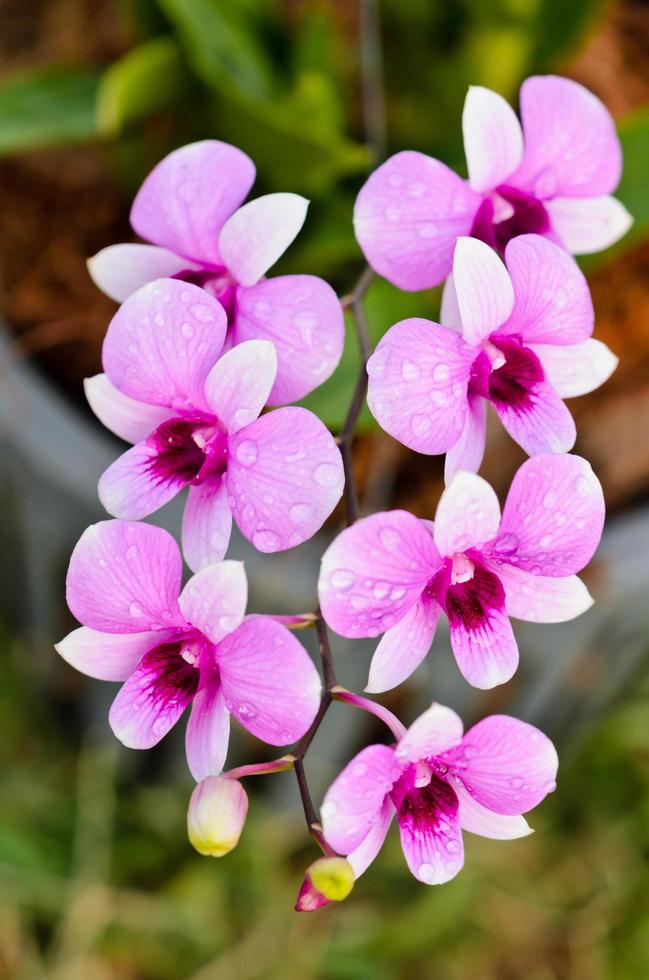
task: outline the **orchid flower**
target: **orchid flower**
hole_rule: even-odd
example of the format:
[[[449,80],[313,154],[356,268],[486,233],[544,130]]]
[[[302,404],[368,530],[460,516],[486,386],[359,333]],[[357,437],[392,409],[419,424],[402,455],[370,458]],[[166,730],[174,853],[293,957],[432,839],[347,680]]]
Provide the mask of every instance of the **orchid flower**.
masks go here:
[[[462,123],[469,178],[467,183],[438,160],[416,151],[396,153],[372,173],[358,195],[354,215],[356,237],[372,269],[404,290],[421,290],[441,283],[450,272],[456,237],[470,235],[501,251],[512,238],[527,233],[546,235],[574,254],[597,252],[613,244],[627,232],[632,220],[625,207],[611,195],[621,177],[621,150],[613,120],[602,102],[577,82],[555,76],[533,76],[523,83],[520,94],[522,128],[514,111],[500,95],[483,87],[470,87],[465,101]]]
[[[446,452],[446,479],[450,479],[457,470],[478,470],[485,450],[487,401],[491,403],[507,431],[529,455],[571,450],[577,437],[573,419],[562,399],[588,393],[603,383],[615,369],[618,360],[605,344],[592,338],[594,314],[587,282],[572,258],[555,244],[537,235],[525,235],[510,241],[505,250],[505,265],[492,249],[474,238],[460,237],[454,250],[453,276],[446,281],[440,325],[417,317],[396,323],[383,337],[368,364],[368,405],[380,425],[403,444],[427,455]]]
[[[383,636],[373,656],[367,690],[380,693],[404,681],[424,659],[431,645],[439,617],[445,611],[449,621],[451,645],[460,670],[470,685],[487,689],[509,680],[517,669],[519,654],[509,616],[534,622],[560,622],[574,618],[589,608],[593,600],[577,574],[590,560],[599,542],[604,521],[604,504],[601,486],[587,461],[575,455],[540,455],[527,460],[515,474],[502,515],[495,493],[486,481],[473,473],[459,472],[439,499],[434,525],[402,510],[374,514],[355,523],[336,538],[323,556],[318,587],[322,615],[336,633],[350,638]]]
[[[120,303],[143,285],[161,277],[171,277],[200,286],[221,301],[227,312],[227,346],[251,339],[268,339],[277,346],[278,371],[268,398],[271,404],[284,404],[301,399],[331,376],[340,359],[344,342],[344,326],[341,306],[332,288],[322,279],[309,275],[289,275],[266,279],[265,274],[284,252],[302,228],[309,202],[293,193],[268,194],[241,206],[255,179],[255,165],[244,152],[226,143],[208,140],[181,147],[164,158],[147,177],[134,200],[130,222],[139,236],[151,244],[119,244],[105,248],[88,261],[90,273],[97,286]]]
[[[93,525],[85,531],[72,553],[66,583],[67,602],[72,613],[83,625],[66,636],[55,649],[73,667],[94,678],[124,682],[110,709],[109,722],[116,736],[128,747],[146,750],[159,742],[191,704],[192,708],[186,731],[186,751],[190,769],[197,782],[222,770],[227,751],[231,714],[258,739],[273,745],[288,745],[304,735],[320,706],[320,678],[305,650],[287,629],[271,617],[245,614],[248,586],[242,562],[228,561],[212,565],[195,574],[181,591],[182,559],[178,546],[166,531],[144,523],[109,520]]]
[[[90,406],[109,429],[135,445],[112,464],[99,480],[99,496],[108,513],[122,519],[139,519],[156,511],[184,487],[190,487],[182,528],[184,556],[193,571],[224,557],[230,537],[232,514],[243,534],[263,553],[291,548],[315,534],[340,499],[344,478],[341,455],[330,433],[317,417],[301,407],[284,407],[259,417],[276,377],[276,353],[271,341],[246,341],[219,357],[225,336],[226,318],[222,305],[198,286],[166,278],[142,287],[119,308],[108,329],[103,348],[104,373],[85,382]]]
[[[452,709],[435,703],[419,717],[394,746],[379,744],[366,747],[347,765],[328,790],[321,808],[323,831],[329,846],[347,858],[357,878],[377,856],[396,813],[404,857],[413,876],[425,884],[442,884],[454,878],[464,865],[463,831],[499,840],[515,839],[532,833],[523,815],[540,803],[556,786],[558,758],[552,742],[535,727],[505,715],[488,716],[463,735],[462,721]]]

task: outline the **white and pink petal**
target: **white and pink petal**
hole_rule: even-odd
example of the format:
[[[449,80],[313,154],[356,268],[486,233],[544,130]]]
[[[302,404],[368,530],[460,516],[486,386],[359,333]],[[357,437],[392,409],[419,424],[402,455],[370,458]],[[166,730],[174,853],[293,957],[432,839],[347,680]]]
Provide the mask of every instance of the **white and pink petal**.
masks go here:
[[[179,598],[179,606],[186,621],[202,632],[212,643],[217,644],[227,635],[236,630],[242,623],[247,602],[248,587],[243,562],[228,560],[209,565],[198,572],[187,582]]]
[[[566,576],[579,572],[591,559],[599,542],[603,526],[605,510],[602,488],[589,463],[578,455],[539,455],[526,461],[516,473],[506,501],[498,536],[488,550],[492,558],[510,563],[535,575]]]
[[[487,481],[473,473],[461,471],[455,475],[441,496],[436,512],[434,526],[434,537],[437,548],[442,556],[452,556],[472,548],[479,549],[497,535],[501,514],[497,496]]]
[[[424,593],[421,597],[395,625],[387,630],[378,645],[372,657],[366,691],[372,693],[382,693],[395,687],[408,678],[417,668],[430,650],[441,611],[439,604]]]
[[[162,630],[185,625],[179,610],[178,603],[182,573],[182,560],[177,544],[168,532],[146,524],[109,520],[90,526],[82,535],[71,556],[66,583],[66,595],[69,609],[82,624],[98,631],[109,633],[140,633],[152,630]]]
[[[130,443],[137,443],[145,439],[163,422],[174,414],[167,408],[156,405],[149,405],[128,396],[115,387],[105,374],[101,373],[84,380],[84,389],[89,405],[96,416],[108,429],[121,438]]]
[[[101,250],[87,262],[88,270],[93,281],[103,292],[118,303],[122,303],[142,286],[160,278],[174,277],[183,272],[197,271],[201,266],[168,250],[154,245],[125,243],[109,246]]]
[[[214,479],[197,486],[190,486],[183,515],[182,528],[182,549],[185,560],[191,569],[196,572],[208,565],[221,561],[225,556],[231,535],[232,515],[228,500],[226,481]]]
[[[386,821],[384,802],[401,772],[401,767],[392,748],[385,745],[370,745],[359,752],[341,772],[327,791],[321,809],[322,826],[326,841],[340,854],[350,854],[360,847],[370,833],[377,825],[384,826]]]
[[[506,182],[507,178],[519,167],[523,153],[523,136],[520,123],[513,109],[504,98],[492,90],[479,86],[470,86],[465,100],[462,119],[464,146],[471,188],[480,192],[489,191]]]
[[[538,729],[524,722],[506,715],[492,715],[479,722],[467,732],[459,747],[450,750],[442,756],[456,776],[460,778],[471,796],[481,805],[497,813],[513,815],[525,813],[537,805],[547,794],[555,789],[558,764],[557,753],[551,741]]]
[[[236,523],[244,535],[260,551],[268,553],[284,550],[302,543],[318,531],[340,499],[344,483],[344,474],[340,452],[331,434],[317,417],[304,408],[286,406],[264,415],[230,438],[227,482],[230,504]]]
[[[204,393],[205,382],[220,353],[226,333],[227,317],[221,304],[204,290],[192,284],[170,279],[161,279],[142,287],[120,307],[109,325],[103,347],[103,365],[108,378],[120,391],[134,399],[153,405],[170,407],[180,412],[194,409],[207,410]]]
[[[358,195],[354,210],[354,225],[356,237],[371,267],[394,285],[406,290],[420,290],[440,284],[451,271],[454,245],[458,236],[468,235],[482,198],[464,181],[442,163],[424,154],[413,151],[403,151],[391,157],[371,174]]]
[[[135,198],[131,211],[131,225],[142,238],[208,265],[222,265],[218,247],[219,234],[224,223],[246,197],[254,181],[255,167],[249,157],[236,147],[216,140],[205,140],[181,147],[164,158],[146,178]]]
[[[368,404],[373,415],[384,430],[408,447],[422,453],[433,455],[445,452],[455,444],[463,431],[467,409],[467,390],[474,353],[457,334],[431,321],[413,318],[399,322],[389,329],[368,361]]]
[[[218,246],[224,263],[231,275],[243,286],[251,286],[257,283],[268,270],[278,260],[295,238],[304,224],[309,203],[305,198],[293,193],[274,193],[257,198],[240,207],[225,223],[219,235]]]
[[[405,510],[376,513],[359,521],[339,534],[323,555],[318,585],[319,600],[323,615],[329,626],[340,635],[352,637],[376,636],[397,624],[420,599],[427,584],[437,571],[442,561],[436,548],[431,533],[423,522]]]
[[[234,632],[229,634],[218,646],[216,655],[226,704],[231,713],[244,727],[259,739],[273,745],[285,745],[295,742],[305,734],[315,717],[320,703],[321,687],[320,677],[306,651],[290,631],[269,616],[248,616]]]
[[[216,363],[209,373],[205,383],[205,396],[211,410],[230,434],[234,434],[255,420],[265,405],[275,380],[277,369],[277,357],[274,344],[267,340],[248,340],[227,351]]]
[[[308,275],[290,275],[265,279],[253,286],[238,288],[233,334],[236,343],[252,339],[271,340],[276,347],[278,361],[277,375],[268,399],[270,404],[279,405],[300,400],[329,378],[337,366],[343,351],[345,335],[342,308],[334,290],[324,280]]]
[[[597,389],[612,375],[618,364],[618,357],[601,341],[591,338],[580,343],[563,346],[552,344],[529,344],[530,348],[539,359],[548,382],[562,399],[586,394]]]

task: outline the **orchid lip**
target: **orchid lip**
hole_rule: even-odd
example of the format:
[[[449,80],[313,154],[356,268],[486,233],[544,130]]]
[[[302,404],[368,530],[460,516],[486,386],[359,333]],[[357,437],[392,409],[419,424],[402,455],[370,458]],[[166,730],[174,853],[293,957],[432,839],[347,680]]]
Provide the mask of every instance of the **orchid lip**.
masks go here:
[[[150,463],[151,468],[161,480],[175,479],[186,485],[199,486],[209,479],[222,477],[227,468],[228,455],[227,436],[222,430],[216,418],[187,418],[177,417],[165,421],[154,431],[147,441],[156,452]]]

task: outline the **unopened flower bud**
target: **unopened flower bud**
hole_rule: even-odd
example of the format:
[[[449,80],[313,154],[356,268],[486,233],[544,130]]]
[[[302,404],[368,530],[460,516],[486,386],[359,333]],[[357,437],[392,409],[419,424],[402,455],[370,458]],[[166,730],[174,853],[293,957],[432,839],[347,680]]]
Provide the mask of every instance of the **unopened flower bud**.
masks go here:
[[[221,857],[230,852],[237,845],[246,819],[248,807],[248,798],[239,780],[220,775],[207,777],[196,786],[191,796],[188,810],[187,823],[189,840],[197,851],[205,856]]]
[[[323,857],[315,861],[308,869],[298,895],[296,910],[305,912],[314,911],[329,903],[343,901],[350,893],[354,884],[354,872],[349,862],[344,857]]]

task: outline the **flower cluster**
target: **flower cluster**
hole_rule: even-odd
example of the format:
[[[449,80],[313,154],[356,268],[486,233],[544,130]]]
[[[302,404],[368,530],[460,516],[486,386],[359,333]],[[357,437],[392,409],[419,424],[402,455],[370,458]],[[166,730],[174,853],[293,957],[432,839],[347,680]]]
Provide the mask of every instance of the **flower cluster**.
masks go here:
[[[482,719],[466,733],[455,711],[435,703],[407,729],[385,706],[337,685],[326,627],[347,638],[378,637],[366,691],[382,693],[405,681],[428,654],[441,614],[447,616],[456,664],[469,684],[485,690],[510,680],[520,657],[510,618],[549,623],[572,619],[593,602],[578,574],[595,554],[605,520],[602,488],[587,461],[571,453],[577,432],[563,399],[592,391],[611,375],[617,359],[593,334],[594,316],[588,286],[572,255],[606,247],[626,232],[631,219],[612,194],[620,178],[621,155],[612,119],[597,98],[572,81],[551,76],[527,79],[520,93],[522,123],[498,94],[472,87],[462,117],[469,181],[422,153],[398,152],[371,174],[358,196],[354,217],[357,238],[371,269],[407,291],[444,283],[440,323],[410,318],[390,327],[363,369],[369,407],[380,426],[405,445],[424,454],[446,454],[445,485],[433,522],[399,509],[348,521],[321,558],[317,612],[284,616],[246,614],[247,580],[242,563],[226,559],[233,519],[258,552],[270,553],[295,547],[318,532],[337,505],[352,474],[347,451],[360,406],[357,396],[338,441],[312,412],[291,405],[332,375],[341,356],[344,336],[342,305],[329,285],[312,275],[265,277],[305,221],[307,201],[291,193],[270,194],[243,204],[256,175],[252,161],[237,148],[213,140],[173,151],[146,179],[132,206],[131,225],[145,243],[108,246],[88,263],[95,283],[121,304],[108,328],[103,348],[103,373],[86,380],[87,399],[100,421],[131,445],[101,476],[98,495],[112,518],[86,529],[73,552],[67,578],[67,602],[80,625],[56,646],[63,659],[94,678],[123,682],[108,715],[113,732],[128,747],[146,749],[156,744],[191,707],[185,735],[188,766],[197,784],[188,809],[188,837],[199,853],[220,857],[237,845],[249,807],[241,778],[294,768],[309,829],[324,854],[306,872],[295,907],[306,912],[345,898],[378,852],[396,815],[407,866],[422,883],[440,884],[454,877],[463,865],[463,831],[503,840],[531,832],[524,815],[554,789],[558,762],[552,742],[535,727],[502,714]],[[332,699],[369,711],[385,722],[393,741],[367,746],[344,768],[325,795],[320,820],[311,799],[303,760]],[[493,489],[477,473],[484,454],[487,403],[529,457],[516,473],[502,511]],[[265,744],[292,747],[276,760],[225,770],[231,716]],[[141,522],[187,487],[181,550],[167,531]],[[324,682],[292,630],[311,626],[317,629]],[[182,587],[182,557],[195,574]]]

